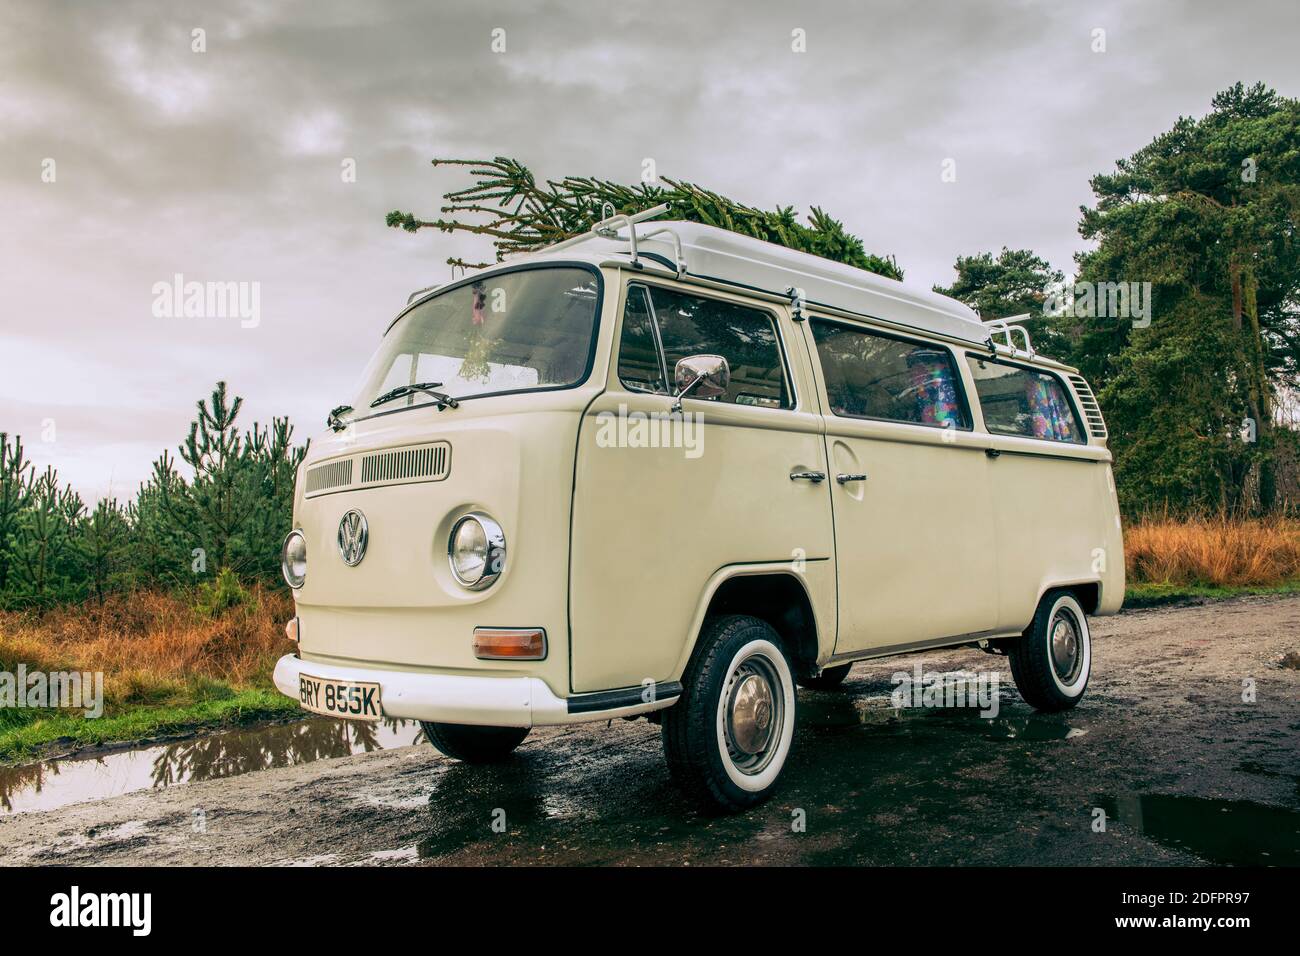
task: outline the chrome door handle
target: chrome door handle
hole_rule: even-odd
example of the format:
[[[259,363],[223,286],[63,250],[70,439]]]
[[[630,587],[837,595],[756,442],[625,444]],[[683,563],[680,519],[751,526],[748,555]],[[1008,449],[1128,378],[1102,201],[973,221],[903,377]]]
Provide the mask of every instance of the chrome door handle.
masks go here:
[[[824,481],[826,477],[825,473],[817,471],[798,471],[791,472],[789,476],[790,480],[808,480],[815,484]]]
[[[842,485],[852,482],[865,481],[869,477],[864,473],[841,473],[836,475],[836,481]]]

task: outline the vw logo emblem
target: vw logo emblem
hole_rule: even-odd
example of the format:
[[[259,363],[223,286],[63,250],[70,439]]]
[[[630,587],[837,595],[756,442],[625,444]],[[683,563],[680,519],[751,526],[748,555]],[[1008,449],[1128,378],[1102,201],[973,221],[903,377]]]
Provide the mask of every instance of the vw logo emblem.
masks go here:
[[[366,553],[368,541],[368,525],[365,517],[360,511],[353,509],[346,512],[340,520],[337,539],[340,553],[347,566],[356,566],[362,561]]]

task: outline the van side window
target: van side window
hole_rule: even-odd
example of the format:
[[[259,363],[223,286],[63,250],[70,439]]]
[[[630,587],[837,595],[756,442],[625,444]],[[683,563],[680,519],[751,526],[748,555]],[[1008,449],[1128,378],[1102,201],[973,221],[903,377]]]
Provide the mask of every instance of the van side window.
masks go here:
[[[969,354],[968,358],[988,432],[1081,444],[1087,442],[1064,388],[1057,376],[1048,372],[1012,365]]]
[[[714,401],[773,408],[791,408],[792,404],[774,320],[767,311],[657,287],[634,286],[629,292],[619,359],[619,377],[629,388],[668,392],[657,359],[653,332],[657,329],[667,375],[671,380],[678,360],[694,354],[716,354],[728,359],[731,385],[726,395],[716,397]]]
[[[936,345],[907,341],[824,320],[812,319],[812,329],[832,412],[837,416],[869,418],[897,422],[966,429],[970,426],[954,360],[948,349]]]
[[[646,289],[641,286],[630,286],[628,292],[625,308],[619,353],[618,374],[622,383],[631,390],[659,393],[666,393],[667,389],[663,374],[660,355],[653,325],[653,318]]]

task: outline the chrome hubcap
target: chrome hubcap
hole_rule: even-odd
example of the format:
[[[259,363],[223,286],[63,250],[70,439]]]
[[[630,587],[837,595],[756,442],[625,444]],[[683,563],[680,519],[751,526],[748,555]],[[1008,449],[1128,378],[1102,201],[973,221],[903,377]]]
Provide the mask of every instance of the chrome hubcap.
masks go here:
[[[1082,643],[1077,623],[1067,611],[1062,610],[1057,612],[1049,632],[1050,648],[1053,668],[1058,678],[1065,684],[1070,684],[1077,678],[1082,662]]]
[[[726,749],[734,765],[745,774],[757,774],[765,768],[776,751],[784,715],[784,703],[780,679],[773,665],[764,657],[756,655],[740,663],[729,677],[726,691],[724,728]]]
[[[770,686],[759,675],[750,673],[735,685],[730,706],[731,735],[738,749],[747,754],[759,753],[770,739],[772,731],[772,695]]]

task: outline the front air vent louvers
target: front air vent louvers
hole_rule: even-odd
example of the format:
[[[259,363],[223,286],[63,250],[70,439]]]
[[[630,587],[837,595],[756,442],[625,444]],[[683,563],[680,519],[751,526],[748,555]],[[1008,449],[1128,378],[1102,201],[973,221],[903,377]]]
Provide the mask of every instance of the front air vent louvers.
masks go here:
[[[448,475],[449,446],[445,442],[425,446],[368,454],[361,458],[360,484],[398,482],[416,480],[441,480]]]
[[[305,494],[311,494],[321,492],[326,490],[350,485],[352,480],[353,464],[351,459],[343,459],[313,468],[308,471],[305,484]]]
[[[1107,429],[1097,401],[1092,390],[1084,378],[1078,375],[1069,375],[1079,400],[1080,406],[1086,420],[1088,430],[1092,436],[1101,439],[1106,439],[1108,435]]]

